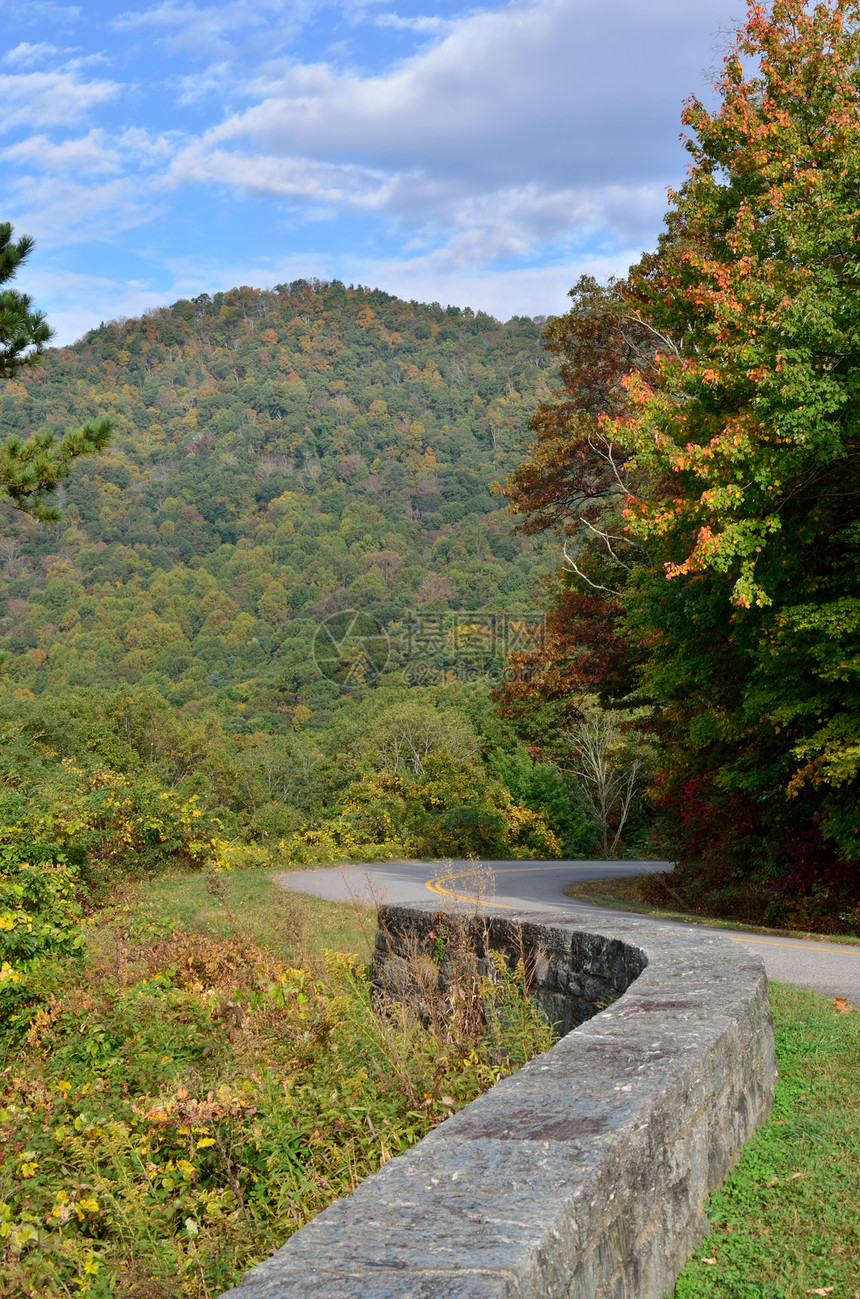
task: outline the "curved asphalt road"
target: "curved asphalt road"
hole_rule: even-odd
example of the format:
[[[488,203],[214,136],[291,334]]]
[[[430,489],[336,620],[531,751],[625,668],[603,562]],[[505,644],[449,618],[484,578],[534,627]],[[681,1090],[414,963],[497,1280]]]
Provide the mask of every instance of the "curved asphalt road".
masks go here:
[[[360,902],[377,905],[383,902],[406,904],[438,896],[440,903],[458,901],[473,905],[479,900],[485,908],[530,911],[560,910],[586,912],[596,916],[617,916],[619,912],[565,897],[564,888],[577,881],[605,879],[621,875],[656,873],[671,867],[670,862],[522,861],[493,861],[478,866],[468,861],[438,862],[396,861],[320,868],[281,875],[279,879],[284,887],[330,900]],[[841,997],[860,1007],[860,947],[816,941],[758,935],[720,928],[724,937],[749,946],[762,956],[769,977],[807,987],[834,998]],[[684,923],[649,917],[651,923],[673,925]],[[700,928],[693,924],[683,924],[686,930]]]

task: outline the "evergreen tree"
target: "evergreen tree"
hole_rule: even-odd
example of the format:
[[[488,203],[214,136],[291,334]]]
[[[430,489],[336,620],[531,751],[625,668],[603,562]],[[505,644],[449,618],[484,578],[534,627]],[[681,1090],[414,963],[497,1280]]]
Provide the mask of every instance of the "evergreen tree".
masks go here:
[[[6,286],[0,289],[0,377],[11,378],[23,367],[37,364],[45,345],[53,335],[53,331],[46,322],[44,313],[32,310],[31,297]],[[0,286],[7,285],[27,258],[34,245],[32,238],[24,235],[14,242],[11,222],[0,223]]]
[[[59,511],[50,496],[78,456],[96,453],[107,445],[111,428],[109,419],[88,422],[78,429],[59,436],[53,431],[38,431],[28,438],[13,436],[0,445],[0,499],[10,499],[19,508],[41,520],[53,520],[59,518]],[[42,312],[33,310],[30,296],[7,286],[31,252],[34,240],[25,235],[14,241],[11,223],[0,223],[0,377],[10,380],[21,370],[39,363],[45,345],[53,334]]]

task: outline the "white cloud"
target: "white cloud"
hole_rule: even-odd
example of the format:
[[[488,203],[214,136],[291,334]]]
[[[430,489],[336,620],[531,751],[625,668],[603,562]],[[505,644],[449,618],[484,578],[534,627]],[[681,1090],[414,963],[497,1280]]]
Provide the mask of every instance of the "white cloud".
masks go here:
[[[162,203],[153,187],[142,185],[137,177],[124,175],[100,182],[79,180],[73,176],[52,174],[38,178],[27,176],[21,178],[4,201],[5,214],[16,229],[27,230],[44,248],[115,238],[119,231],[139,225],[152,219],[160,209]]]
[[[337,165],[300,157],[285,158],[274,155],[247,155],[197,144],[181,149],[170,172],[175,183],[201,182],[262,195],[277,195],[300,207],[388,216],[411,235],[414,246],[437,245],[451,268],[524,256],[540,244],[562,240],[580,240],[603,230],[609,238],[627,243],[655,229],[666,207],[665,185],[610,185],[548,188],[531,183],[472,194],[461,178],[434,177],[424,172],[403,172],[392,175],[351,164]]]
[[[334,162],[345,159],[392,171],[419,167],[467,177],[475,184],[521,183],[525,180],[572,184],[651,178],[655,168],[677,169],[676,129],[681,101],[690,88],[690,67],[713,26],[715,15],[690,6],[687,0],[621,0],[598,7],[589,0],[517,0],[507,6],[460,19],[445,39],[382,75],[364,76],[323,64],[294,64],[279,80],[250,82],[245,93],[259,95],[260,103],[229,117],[207,137],[213,145],[233,144]]]
[[[119,171],[122,163],[119,153],[108,145],[104,130],[93,129],[85,136],[56,143],[42,134],[30,137],[0,152],[1,159],[47,172],[67,172],[72,170],[80,174],[106,173]]]
[[[21,23],[43,23],[47,21],[59,25],[69,25],[79,18],[81,14],[81,8],[77,6],[68,6],[55,3],[50,0],[18,0],[15,6],[14,16]]]
[[[272,14],[279,15],[284,10],[283,0],[231,0],[227,3],[200,7],[192,3],[180,4],[167,1],[152,8],[121,13],[110,24],[115,31],[153,30],[159,34],[158,38],[169,52],[174,54],[183,52],[205,58],[221,58],[234,55],[237,49],[232,34],[239,32],[244,39],[248,33],[268,26]],[[278,44],[277,35],[270,30],[266,34],[269,51]]]
[[[293,205],[377,214],[422,242],[445,246],[451,266],[519,257],[546,240],[577,244],[596,233],[605,245],[626,246],[655,229],[665,204],[665,187],[683,172],[683,156],[677,141],[681,101],[695,85],[695,67],[734,0],[716,0],[704,10],[683,0],[616,0],[598,7],[592,0],[517,0],[504,6],[452,20],[446,37],[380,75],[364,75],[325,63],[293,63],[275,78],[264,72],[241,88],[258,102],[224,120],[179,151],[170,173],[174,183],[200,182],[288,200]],[[402,22],[390,13],[377,22]]]
[[[56,142],[43,134],[28,137],[0,152],[0,159],[34,170],[56,174],[74,172],[79,175],[112,173],[139,168],[159,168],[175,150],[174,139],[163,134],[153,135],[141,128],[134,127],[112,136],[100,128],[92,128],[87,135]]]
[[[121,89],[117,83],[104,80],[81,81],[74,71],[61,71],[0,75],[0,120],[4,129],[23,124],[29,127],[65,126],[77,121],[95,107],[114,97]]]
[[[40,62],[61,52],[56,46],[46,43],[39,43],[33,44],[26,42],[20,42],[17,46],[7,51],[3,56],[3,62],[27,66]]]
[[[376,19],[377,26],[402,31],[411,31],[422,34],[437,35],[447,33],[453,25],[452,20],[447,20],[437,15],[430,15],[402,16],[391,12],[378,15]]]

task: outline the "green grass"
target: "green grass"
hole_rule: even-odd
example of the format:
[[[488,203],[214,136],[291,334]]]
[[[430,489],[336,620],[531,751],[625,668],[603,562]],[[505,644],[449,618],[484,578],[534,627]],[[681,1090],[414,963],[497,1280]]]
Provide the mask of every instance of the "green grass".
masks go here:
[[[790,986],[770,983],[780,1073],[772,1115],[743,1150],[739,1163],[723,1188],[712,1196],[707,1209],[713,1230],[678,1279],[674,1299],[796,1299],[811,1294],[830,1294],[835,1299],[860,1299],[860,1011],[841,1012],[826,998]]]
[[[149,923],[163,932],[173,928],[215,939],[232,939],[238,935],[272,952],[279,959],[292,963],[306,958],[316,965],[327,950],[353,952],[369,960],[376,924],[375,908],[364,904],[336,903],[285,890],[276,881],[282,870],[251,869],[220,873],[217,877],[221,898],[211,891],[211,877],[204,872],[156,879],[137,889],[123,901],[134,915],[138,925]]]

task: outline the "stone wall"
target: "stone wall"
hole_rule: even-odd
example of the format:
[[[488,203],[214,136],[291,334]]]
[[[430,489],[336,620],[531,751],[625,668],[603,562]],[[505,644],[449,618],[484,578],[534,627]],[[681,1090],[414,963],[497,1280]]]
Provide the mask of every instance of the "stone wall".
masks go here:
[[[440,955],[437,986],[443,992],[457,965],[459,947],[464,943],[477,954],[480,973],[491,974],[490,950],[503,954],[510,968],[523,958],[529,973],[532,994],[560,1037],[585,1022],[623,994],[648,963],[642,950],[611,936],[590,932],[570,932],[569,928],[527,919],[453,914],[449,916],[413,907],[381,906],[374,955],[374,985],[378,994],[396,998],[415,997],[408,974],[417,953]]]
[[[471,934],[482,960],[490,947],[516,960],[522,950],[532,955],[536,994],[563,1029],[580,1024],[550,1049],[451,1118],[293,1236],[279,1252],[248,1274],[234,1299],[662,1299],[707,1228],[703,1207],[708,1192],[723,1181],[737,1154],[771,1107],[775,1077],[773,1031],[761,958],[715,933],[619,917],[608,922],[566,912],[472,922]],[[403,958],[416,947],[429,953],[439,930],[431,907],[383,908],[375,963],[377,987],[390,993],[405,990]]]

